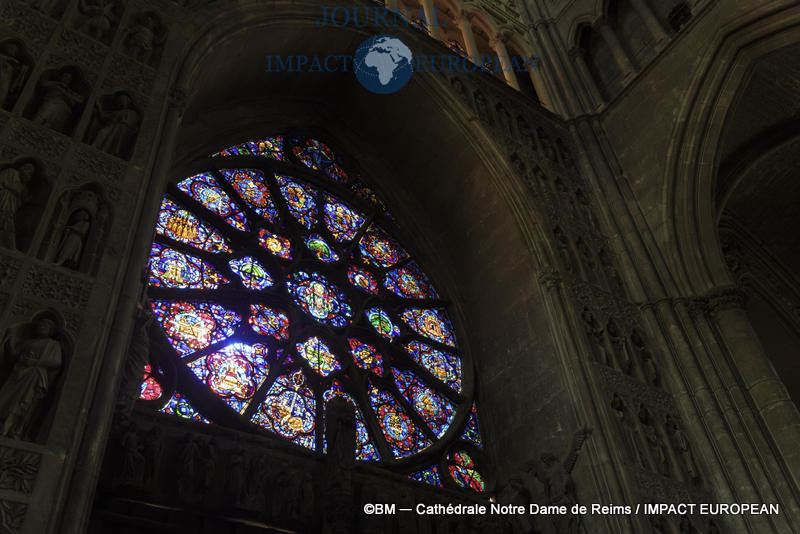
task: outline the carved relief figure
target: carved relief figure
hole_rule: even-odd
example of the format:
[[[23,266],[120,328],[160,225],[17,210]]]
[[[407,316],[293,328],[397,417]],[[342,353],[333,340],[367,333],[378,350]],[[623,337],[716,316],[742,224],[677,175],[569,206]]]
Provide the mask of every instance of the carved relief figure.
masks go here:
[[[614,357],[619,368],[628,375],[632,370],[632,359],[629,352],[626,338],[621,331],[613,316],[608,322],[606,328],[610,342],[613,348]]]
[[[669,459],[662,440],[658,433],[649,411],[643,404],[640,404],[638,417],[642,425],[643,432],[648,445],[651,450],[655,464],[655,469],[660,473],[664,475],[669,475]]]
[[[478,116],[480,119],[486,122],[490,125],[492,125],[492,120],[487,101],[485,97],[482,92],[476,91],[474,95],[475,108]]]
[[[624,290],[622,282],[618,272],[614,265],[612,260],[606,249],[601,248],[598,253],[598,258],[606,278],[608,289],[613,292],[615,291],[624,296]]]
[[[677,452],[681,461],[683,470],[688,480],[696,483],[699,482],[699,475],[689,444],[689,440],[676,421],[669,416],[667,416],[665,425],[671,441],[673,449]]]
[[[20,46],[16,41],[7,41],[0,44],[0,108],[11,109],[16,101],[16,97],[21,90],[25,82],[30,71],[30,66],[27,62]]]
[[[189,433],[185,435],[183,447],[180,454],[180,464],[178,468],[177,488],[179,496],[184,499],[189,500],[196,494],[197,474],[197,467],[200,460],[201,453],[197,438],[195,435]]]
[[[27,197],[27,187],[36,173],[36,167],[32,162],[27,161],[5,167],[0,172],[0,247],[11,249],[17,249],[16,236],[16,217],[21,206]]]
[[[154,50],[164,42],[165,38],[165,32],[157,15],[153,13],[146,13],[138,18],[129,31],[129,35],[126,44],[126,51],[135,59],[144,63],[149,63],[154,57]]]
[[[552,161],[556,161],[556,154],[549,136],[544,130],[543,128],[539,127],[537,130],[537,134],[544,153],[546,157]]]
[[[615,393],[612,399],[611,406],[622,430],[624,438],[630,453],[634,459],[640,466],[644,467],[644,458],[641,450],[639,446],[638,431],[636,423],[632,417],[626,405],[620,396]]]
[[[565,506],[569,509],[578,502],[574,482],[571,473],[576,463],[579,454],[584,442],[592,432],[592,428],[583,428],[574,434],[571,448],[563,460],[559,460],[555,455],[547,453],[543,454],[540,462],[536,467],[536,476],[544,487],[545,494],[550,505]],[[571,514],[555,517],[556,531],[560,533],[573,534],[580,532],[580,516]]]
[[[500,129],[506,134],[510,136],[513,135],[513,126],[512,122],[511,117],[506,109],[501,103],[496,106],[496,111],[499,123]]]
[[[96,39],[101,40],[107,39],[118,17],[117,13],[120,8],[119,3],[115,1],[101,0],[80,0],[79,7],[83,17],[78,26],[79,30]]]
[[[163,447],[163,432],[160,426],[156,425],[147,434],[144,443],[144,454],[146,466],[145,471],[145,483],[151,483],[155,482],[157,471],[158,473],[158,463],[160,459]]]
[[[560,254],[564,263],[564,267],[565,271],[570,273],[573,272],[574,267],[571,253],[569,239],[559,225],[553,231]]]
[[[121,158],[127,158],[139,128],[139,113],[128,94],[121,92],[113,96],[111,104],[108,98],[97,100],[94,130],[90,137],[92,146]]]
[[[520,139],[524,146],[528,146],[533,152],[537,152],[538,148],[534,137],[530,127],[527,121],[520,115],[517,120],[517,125]]]
[[[643,370],[645,380],[654,385],[658,385],[659,381],[659,373],[652,356],[640,332],[635,328],[631,334],[630,339],[639,360],[640,365]]]
[[[76,112],[84,102],[84,98],[75,88],[75,81],[73,73],[68,70],[62,70],[50,79],[43,79],[40,83],[42,96],[38,106],[32,117],[32,121],[57,131],[64,132],[69,126],[74,117]]]
[[[244,453],[241,447],[237,447],[228,457],[227,461],[226,480],[226,495],[232,504],[237,505],[243,501],[245,482],[245,471],[246,461]]]
[[[585,306],[582,313],[582,318],[591,344],[595,360],[605,365],[609,365],[609,360],[607,352],[604,345],[605,334],[603,329],[592,312]]]
[[[137,432],[135,425],[131,421],[121,437],[120,446],[122,458],[118,480],[121,485],[127,485],[137,487],[141,485],[144,479],[146,469],[144,452],[144,446]]]
[[[13,334],[7,335],[3,343],[1,357],[4,364],[13,360],[13,368],[0,389],[0,418],[3,422],[0,435],[18,439],[26,439],[30,438],[34,417],[39,413],[40,405],[50,391],[63,364],[62,346],[55,338],[57,333],[55,323],[47,318],[40,318],[34,322],[32,333],[18,337]]]
[[[56,256],[55,263],[61,266],[76,269],[79,267],[85,240],[91,227],[90,214],[85,210],[81,209],[72,214],[69,225],[65,229],[60,242]]]

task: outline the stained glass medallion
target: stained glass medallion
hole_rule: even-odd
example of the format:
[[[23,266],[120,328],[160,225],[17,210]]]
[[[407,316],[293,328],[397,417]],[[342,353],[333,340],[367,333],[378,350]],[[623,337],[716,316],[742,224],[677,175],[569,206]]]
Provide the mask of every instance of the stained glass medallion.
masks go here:
[[[254,290],[262,290],[274,285],[274,280],[262,265],[250,255],[240,259],[233,259],[229,261],[229,265],[232,271],[240,278],[242,283],[247,289]]]
[[[308,385],[302,371],[298,370],[278,377],[270,388],[265,398],[252,418],[252,422],[262,427],[288,439],[297,444],[313,450],[316,425],[316,402],[313,392]]]
[[[206,172],[186,179],[177,184],[178,188],[208,209],[223,218],[232,227],[242,231],[249,231],[245,215],[239,207],[219,185],[211,173]]]
[[[248,321],[254,331],[259,334],[271,336],[278,340],[283,341],[288,340],[289,336],[289,318],[284,312],[259,304],[250,304],[251,315]]]
[[[442,437],[449,427],[455,412],[455,408],[452,403],[426,385],[415,375],[410,371],[393,369],[392,372],[399,391],[422,417],[437,437]]]
[[[149,285],[155,287],[160,287],[184,289],[216,289],[230,281],[226,278],[209,263],[195,256],[181,252],[173,248],[154,242],[151,247],[151,253],[148,263],[150,272]]]
[[[227,240],[214,228],[204,223],[195,215],[168,198],[164,197],[156,226],[157,234],[211,253],[231,252]]]
[[[461,361],[459,357],[451,353],[439,350],[425,343],[417,341],[413,341],[404,345],[404,348],[416,362],[424,367],[429,371],[437,378],[449,386],[457,392],[461,393],[462,383],[462,378]]]
[[[236,327],[241,321],[241,317],[234,312],[214,303],[202,302],[197,303],[159,300],[153,300],[151,304],[156,318],[160,324],[167,338],[178,353],[185,355],[201,349],[232,336]]]
[[[459,451],[452,455],[449,471],[454,481],[460,486],[471,490],[477,493],[483,493],[486,488],[485,481],[483,477],[478,471],[475,463],[471,456],[465,451]]]
[[[314,451],[318,443],[324,453],[325,401],[341,396],[354,408],[358,441],[355,459],[382,463],[414,479],[441,487],[443,476],[476,492],[481,468],[469,454],[482,444],[471,391],[464,391],[464,368],[444,302],[422,267],[383,224],[390,216],[374,189],[349,169],[329,146],[316,138],[275,136],[251,140],[214,154],[231,168],[243,164],[248,168],[217,169],[220,159],[210,169],[179,181],[174,196],[164,196],[148,263],[151,304],[171,358],[191,372],[177,374],[176,393],[162,391],[160,372],[144,372],[140,398],[162,406],[163,413],[208,422],[193,406],[229,405],[230,410],[215,410],[215,424],[232,425],[235,417],[248,417],[254,430],[268,432]],[[444,440],[460,443],[469,449],[430,446]],[[460,456],[435,457],[442,450],[464,452],[469,461]],[[448,432],[453,420],[467,421],[456,433]],[[197,381],[188,388],[185,380]]]
[[[348,343],[350,347],[350,351],[357,366],[363,369],[374,373],[379,376],[383,375],[383,357],[375,348],[368,344],[363,342],[356,338],[349,338]]]
[[[324,263],[334,263],[339,260],[339,256],[322,237],[317,234],[313,234],[305,239],[305,243],[307,247],[318,259]]]
[[[408,253],[404,250],[390,237],[383,230],[373,224],[366,232],[359,242],[359,249],[365,261],[377,267],[391,267],[400,261],[409,258]]]
[[[434,309],[411,308],[404,311],[402,315],[402,319],[412,330],[421,335],[445,345],[455,347],[455,338],[452,325],[442,310]]]
[[[384,287],[388,290],[404,298],[419,299],[435,299],[439,298],[437,293],[428,279],[418,266],[412,262],[402,267],[393,270],[387,273],[384,283]]]
[[[268,353],[267,347],[262,344],[249,345],[240,343],[232,343],[221,350],[200,358],[189,363],[189,367],[200,380],[207,384],[210,389],[227,403],[231,408],[240,413],[246,409],[255,392],[267,375],[269,368],[266,360]]]
[[[376,331],[382,336],[390,340],[400,335],[399,327],[393,323],[388,313],[379,308],[372,308],[365,311],[366,316],[369,322]]]
[[[272,233],[262,228],[259,232],[259,244],[264,248],[280,258],[287,260],[292,260],[291,248],[292,249],[290,240],[282,236]]]
[[[337,327],[343,327],[350,323],[352,312],[344,294],[330,283],[321,274],[298,271],[289,276],[286,286],[295,303],[305,312],[319,322]]]
[[[349,282],[355,287],[363,291],[374,295],[378,295],[378,287],[376,278],[371,272],[354,266],[349,266],[347,275]]]
[[[367,394],[387,443],[395,456],[401,458],[420,452],[432,444],[416,426],[413,421],[403,410],[399,403],[391,394],[381,390],[371,382]]]
[[[315,336],[310,338],[303,343],[297,343],[296,346],[297,353],[307,361],[313,370],[323,376],[327,376],[334,371],[341,369],[341,365],[336,357],[331,351],[327,344],[318,337]]]
[[[438,487],[442,487],[441,479],[439,475],[439,468],[435,465],[424,470],[413,473],[409,476],[411,479],[426,483],[427,484]]]
[[[317,222],[317,215],[316,192],[312,187],[287,176],[276,174],[275,178],[278,183],[288,209],[292,216],[302,225],[309,229]]]
[[[278,218],[278,212],[271,197],[269,188],[264,178],[264,174],[260,171],[252,170],[233,170],[223,169],[220,172],[228,181],[248,206],[259,215],[270,222],[275,222]]]
[[[366,217],[330,196],[326,196],[326,201],[324,207],[324,218],[326,226],[337,241],[343,242],[352,240],[356,235],[359,229],[366,221]]]

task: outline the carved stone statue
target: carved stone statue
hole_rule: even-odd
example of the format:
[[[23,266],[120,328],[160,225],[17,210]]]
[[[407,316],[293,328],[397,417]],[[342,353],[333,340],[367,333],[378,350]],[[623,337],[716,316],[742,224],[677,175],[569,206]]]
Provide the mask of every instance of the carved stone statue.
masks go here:
[[[629,453],[641,467],[645,467],[645,462],[644,457],[639,445],[638,430],[637,425],[625,403],[619,395],[615,393],[612,399],[611,406],[620,425]]]
[[[121,460],[117,480],[120,485],[126,486],[141,487],[144,480],[146,468],[146,460],[144,454],[144,446],[139,436],[136,428],[133,422],[130,422],[122,434],[120,440],[120,446]]]
[[[656,428],[649,411],[643,404],[640,404],[638,416],[641,423],[645,439],[651,450],[655,464],[655,470],[663,475],[667,476],[670,474],[669,469],[669,458],[663,442]]]
[[[541,127],[537,129],[537,134],[544,153],[546,157],[552,161],[556,161],[556,153],[553,147],[552,141],[547,133]]]
[[[143,377],[145,365],[149,362],[149,328],[155,318],[151,308],[148,304],[143,302],[137,306],[135,327],[128,353],[121,381],[117,404],[117,411],[123,418],[130,413],[139,394],[139,387]]]
[[[479,119],[484,121],[490,125],[492,125],[492,120],[487,101],[485,97],[482,92],[476,91],[474,95],[475,108]]]
[[[617,292],[622,295],[624,295],[624,286],[617,270],[613,263],[613,262],[606,249],[602,248],[598,251],[598,259],[602,267],[607,283],[608,289],[613,292]]]
[[[0,247],[8,248],[13,250],[17,248],[16,237],[16,217],[21,206],[28,196],[28,191],[27,187],[36,173],[36,166],[29,161],[15,165],[10,165],[0,170]]]
[[[521,115],[517,120],[517,126],[522,144],[530,148],[534,152],[538,152],[538,147],[528,122]]]
[[[185,435],[183,447],[181,451],[178,469],[177,486],[179,497],[190,502],[197,493],[197,468],[200,463],[201,451],[196,435],[189,433]]]
[[[0,108],[11,109],[15,101],[16,95],[20,92],[30,70],[29,66],[24,60],[21,48],[17,42],[13,41],[8,41],[0,45]]]
[[[103,106],[101,98],[96,107],[96,118],[98,122],[91,143],[94,147],[119,157],[124,158],[129,155],[131,146],[135,139],[139,128],[139,113],[135,108],[131,99],[125,92],[115,94],[113,106]]]
[[[631,334],[630,340],[638,357],[639,363],[643,371],[645,380],[654,385],[658,385],[660,379],[658,370],[653,360],[652,355],[647,346],[640,332],[635,328]]]
[[[513,126],[512,122],[511,117],[506,109],[501,103],[496,106],[496,112],[499,122],[499,126],[503,133],[510,136],[513,135]]]
[[[146,13],[135,23],[129,31],[129,35],[127,41],[127,52],[135,59],[144,63],[148,63],[153,57],[154,49],[164,42],[163,30],[158,16],[153,13]]]
[[[665,425],[671,441],[672,446],[678,455],[681,461],[683,470],[688,480],[698,484],[699,481],[699,474],[692,453],[690,449],[689,440],[676,421],[669,416],[667,416]]]
[[[160,426],[156,425],[147,434],[144,443],[144,455],[146,464],[145,475],[145,483],[151,483],[155,482],[158,469],[158,464],[162,453],[164,440],[163,437],[163,432]]]
[[[206,442],[202,450],[202,454],[200,458],[200,462],[202,466],[202,475],[200,478],[202,485],[202,492],[205,499],[208,500],[212,498],[213,494],[213,490],[216,473],[217,462],[219,455],[219,448],[216,440],[212,438]]]
[[[40,318],[33,323],[33,332],[28,335],[17,336],[12,333],[6,336],[0,356],[4,362],[13,362],[12,370],[0,388],[0,418],[3,422],[0,435],[18,439],[29,439],[32,432],[33,420],[40,410],[40,404],[50,391],[63,364],[61,344],[56,340],[56,325],[51,319]]]
[[[576,247],[580,255],[581,263],[583,267],[584,275],[587,281],[591,281],[597,284],[597,273],[596,264],[592,252],[581,236],[576,242]]]
[[[633,364],[628,348],[627,339],[620,330],[615,319],[613,317],[609,319],[606,328],[607,335],[614,351],[614,357],[619,368],[625,373],[631,375]]]
[[[265,455],[261,454],[256,457],[251,459],[247,483],[245,489],[244,499],[248,506],[258,502],[263,502],[264,494],[264,488],[269,476],[269,463]]]
[[[609,360],[607,352],[604,345],[605,334],[604,330],[600,325],[593,313],[585,306],[582,313],[582,317],[591,346],[595,360],[605,365],[609,365]]]
[[[570,244],[566,235],[559,225],[554,230],[554,236],[556,239],[556,244],[559,249],[560,254],[564,263],[564,267],[565,271],[571,273],[574,269],[572,258],[572,254],[570,250]]]
[[[510,479],[506,486],[501,491],[499,497],[499,501],[504,504],[508,504],[525,507],[526,511],[531,503],[537,503],[541,504],[545,502],[545,497],[538,489],[539,484],[536,480],[535,473],[535,468],[530,470]],[[511,529],[514,534],[531,534],[539,532],[540,528],[537,528],[537,517],[526,513],[522,514],[515,514],[508,517]]]
[[[75,90],[73,74],[67,70],[62,70],[55,78],[42,80],[40,84],[42,96],[38,106],[32,118],[33,122],[61,132],[67,129],[76,112],[84,102],[84,97]]]
[[[104,40],[108,37],[117,19],[117,13],[121,6],[114,0],[96,0],[92,1],[86,0],[80,0],[79,5],[83,18],[78,26],[79,30],[84,32],[91,37],[100,40]]]
[[[579,454],[584,442],[592,432],[591,428],[585,427],[574,434],[571,448],[563,460],[550,453],[544,453],[536,467],[536,478],[542,483],[549,505],[565,506],[569,509],[578,502],[574,482],[571,473],[576,463]],[[580,516],[569,513],[563,516],[557,516],[554,521],[557,533],[576,534],[580,532]]]
[[[65,229],[60,242],[56,256],[55,263],[61,266],[76,269],[79,267],[85,241],[91,227],[90,214],[85,210],[81,209],[73,213],[70,219],[70,223]]]
[[[246,461],[243,449],[239,445],[227,456],[226,483],[226,496],[234,506],[243,502],[244,498],[245,475]]]

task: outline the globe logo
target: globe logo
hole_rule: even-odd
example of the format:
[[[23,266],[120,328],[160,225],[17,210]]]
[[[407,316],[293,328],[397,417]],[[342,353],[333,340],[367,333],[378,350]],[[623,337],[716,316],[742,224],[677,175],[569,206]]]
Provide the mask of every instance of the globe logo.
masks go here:
[[[397,38],[390,35],[379,35],[368,39],[361,44],[354,56],[354,69],[357,79],[367,90],[379,94],[390,94],[396,92],[407,84],[413,73],[413,56],[409,48]]]

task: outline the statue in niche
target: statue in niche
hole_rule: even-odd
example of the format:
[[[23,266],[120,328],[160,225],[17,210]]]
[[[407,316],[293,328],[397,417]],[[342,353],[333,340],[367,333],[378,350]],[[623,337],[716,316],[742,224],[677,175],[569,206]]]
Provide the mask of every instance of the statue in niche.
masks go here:
[[[692,453],[690,449],[689,440],[676,421],[668,415],[665,422],[665,427],[670,438],[673,449],[677,452],[682,464],[683,470],[688,480],[696,484],[699,483],[700,477]]]
[[[598,253],[598,258],[608,283],[608,289],[613,292],[615,291],[621,295],[625,295],[623,284],[618,272],[614,265],[612,260],[605,248],[601,248]]]
[[[487,101],[485,97],[482,92],[476,91],[474,95],[474,99],[475,107],[478,118],[486,122],[487,124],[492,125],[492,121]]]
[[[622,429],[625,440],[630,453],[641,467],[645,466],[643,454],[639,446],[638,432],[637,425],[630,413],[625,403],[619,395],[614,393],[611,404],[614,414]]]
[[[570,244],[566,235],[559,225],[553,231],[560,254],[564,263],[565,272],[572,273],[574,269],[574,267],[572,260],[572,255],[570,251]]]
[[[590,204],[589,200],[584,193],[582,189],[578,188],[575,192],[575,197],[583,213],[587,225],[594,231],[599,231],[599,225]]]
[[[631,334],[630,339],[638,358],[640,366],[643,370],[645,380],[654,385],[658,385],[659,381],[659,373],[654,361],[651,353],[638,329],[634,329]]]
[[[496,112],[498,119],[500,128],[506,135],[513,136],[513,125],[511,119],[511,117],[506,109],[501,103],[496,106]]]
[[[631,375],[633,367],[633,362],[628,349],[627,339],[620,330],[615,319],[611,317],[606,326],[606,330],[610,343],[613,348],[615,360],[620,369],[625,373]]]
[[[85,98],[77,91],[75,86],[76,82],[73,73],[69,70],[62,69],[49,79],[43,78],[40,84],[42,95],[40,102],[33,115],[32,122],[39,124],[63,133],[69,126],[76,112],[83,105]]]
[[[525,507],[526,512],[530,503],[544,503],[546,499],[544,494],[538,489],[540,485],[535,476],[535,468],[523,472],[518,476],[512,477],[501,491],[499,497],[499,503]],[[515,514],[508,517],[510,530],[515,534],[529,534],[541,532],[538,523],[542,518],[525,513],[523,514]]]
[[[144,480],[146,468],[146,460],[144,454],[144,446],[138,434],[135,424],[130,420],[121,436],[119,448],[121,455],[121,459],[117,481],[119,485],[125,486],[140,487]]]
[[[31,69],[18,42],[14,41],[7,41],[0,44],[0,108],[11,109],[16,101],[16,99],[24,84]]]
[[[130,30],[126,43],[126,50],[135,60],[148,64],[154,57],[154,52],[156,48],[163,44],[166,38],[166,33],[158,16],[154,13],[146,13],[139,17]]]
[[[78,26],[78,30],[82,31],[91,37],[102,41],[108,38],[113,27],[118,18],[118,13],[121,9],[121,5],[115,0],[80,0],[79,4],[79,8],[83,18]]]
[[[0,362],[3,367],[12,367],[0,389],[0,418],[3,422],[0,431],[0,435],[16,439],[30,439],[34,429],[34,419],[41,413],[42,403],[52,388],[63,364],[62,346],[56,338],[57,332],[55,323],[49,318],[41,317],[33,321],[29,332],[19,331],[9,331],[0,347]]]
[[[79,266],[86,238],[91,228],[90,213],[84,209],[79,209],[70,216],[68,225],[65,229],[58,248],[54,264],[76,270]]]
[[[457,77],[451,78],[451,85],[460,98],[466,101],[468,93],[466,88],[462,81]]]
[[[31,183],[36,173],[36,166],[31,160],[23,160],[0,169],[0,247],[17,250],[16,237],[16,218],[21,206],[28,198],[28,187]]]
[[[609,365],[609,358],[604,344],[605,334],[604,330],[600,325],[593,313],[585,306],[582,313],[582,319],[585,325],[595,360],[605,365]]]
[[[651,450],[655,464],[656,471],[665,476],[669,476],[669,459],[663,441],[659,435],[649,411],[643,404],[640,404],[638,417],[642,427],[645,439]]]
[[[534,137],[530,127],[527,121],[520,115],[517,120],[517,125],[519,133],[520,138],[523,144],[529,147],[533,152],[537,152],[538,148]]]
[[[571,151],[569,150],[564,142],[561,138],[556,138],[556,144],[563,163],[565,167],[570,168],[574,166],[574,161],[572,157]]]
[[[92,146],[123,159],[128,157],[139,128],[139,113],[129,95],[123,91],[111,96],[99,99],[96,106],[95,123],[90,136]]]
[[[582,264],[585,268],[586,274],[586,278],[596,283],[597,279],[596,274],[596,264],[594,260],[592,252],[586,244],[582,237],[579,237],[576,243],[576,247],[582,259]]]
[[[145,483],[154,483],[156,480],[156,475],[158,471],[158,465],[163,449],[163,432],[160,426],[156,425],[147,433],[144,445],[144,453],[146,466],[145,473]]]
[[[569,511],[573,505],[578,503],[574,480],[571,473],[577,461],[578,456],[586,439],[592,434],[592,428],[585,427],[574,434],[571,448],[562,461],[551,453],[544,453],[535,468],[535,476],[543,486],[548,505],[566,506]],[[556,532],[570,534],[578,534],[581,528],[579,515],[571,514],[554,517],[554,524]]]
[[[545,155],[549,159],[552,161],[556,161],[557,160],[555,151],[549,136],[546,133],[543,128],[539,127],[537,130],[537,134]]]

